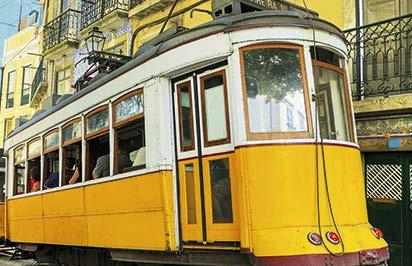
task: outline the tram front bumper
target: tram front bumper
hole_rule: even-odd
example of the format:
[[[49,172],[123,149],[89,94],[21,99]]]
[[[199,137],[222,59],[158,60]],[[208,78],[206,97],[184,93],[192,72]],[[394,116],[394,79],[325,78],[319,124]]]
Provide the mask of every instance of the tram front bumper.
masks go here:
[[[322,265],[345,266],[353,266],[380,265],[385,262],[389,259],[389,249],[386,247],[378,249],[363,250],[358,252],[346,253],[341,256],[337,256],[326,254],[314,254],[302,255],[290,256],[268,257],[256,257],[256,264],[260,266],[293,266],[297,265],[302,266],[318,266]]]

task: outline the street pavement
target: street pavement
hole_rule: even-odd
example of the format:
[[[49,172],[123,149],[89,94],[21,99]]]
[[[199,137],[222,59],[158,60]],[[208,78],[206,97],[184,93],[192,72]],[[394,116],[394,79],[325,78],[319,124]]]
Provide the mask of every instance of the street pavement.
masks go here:
[[[41,264],[36,264],[34,260],[15,260],[11,261],[9,256],[0,255],[0,266],[24,266],[35,265],[39,265]],[[43,263],[42,265],[44,265]]]

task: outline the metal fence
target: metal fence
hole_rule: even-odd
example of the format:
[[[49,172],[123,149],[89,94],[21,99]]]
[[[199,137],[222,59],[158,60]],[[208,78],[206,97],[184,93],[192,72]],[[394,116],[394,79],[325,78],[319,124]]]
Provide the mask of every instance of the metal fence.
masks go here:
[[[119,10],[128,11],[129,7],[129,0],[82,0],[81,7],[82,16],[81,17],[81,30],[91,25],[100,19],[106,16],[114,11]]]
[[[66,41],[78,41],[78,25],[80,17],[80,11],[69,9],[45,25],[44,30],[44,52],[54,47],[60,43]]]
[[[412,91],[412,14],[406,15],[347,30],[344,33],[349,45],[349,65],[352,76],[352,87],[353,95],[355,100],[360,100],[366,97],[382,96],[387,97],[394,94],[400,94]]]

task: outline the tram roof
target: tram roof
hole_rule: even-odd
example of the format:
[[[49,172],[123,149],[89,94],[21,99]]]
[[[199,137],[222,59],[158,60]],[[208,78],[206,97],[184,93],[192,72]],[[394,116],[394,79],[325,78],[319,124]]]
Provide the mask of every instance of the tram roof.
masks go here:
[[[222,32],[229,32],[241,29],[249,28],[268,27],[266,26],[312,28],[316,30],[326,31],[336,35],[344,39],[343,35],[340,29],[331,23],[320,18],[291,11],[265,10],[267,11],[261,11],[222,17],[187,30],[182,31],[164,38],[155,45],[149,48],[143,45],[145,51],[142,52],[143,49],[138,50],[132,60],[114,71],[95,81],[79,92],[74,94],[57,105],[35,117],[10,133],[8,137],[12,137],[42,120],[46,117],[100,87],[106,83],[128,71],[152,59],[161,54],[181,45],[212,35]]]

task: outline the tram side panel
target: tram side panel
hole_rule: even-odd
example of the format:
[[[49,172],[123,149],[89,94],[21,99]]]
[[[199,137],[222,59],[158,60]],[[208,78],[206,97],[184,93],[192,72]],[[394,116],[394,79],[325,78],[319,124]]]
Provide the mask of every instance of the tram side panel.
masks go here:
[[[167,250],[174,249],[175,236],[173,213],[172,171],[161,171],[153,173],[77,188],[17,199],[13,199],[8,202],[8,209],[10,217],[10,241],[18,243],[48,244],[130,249],[153,250]]]
[[[242,212],[249,208],[249,212],[241,214],[242,228],[242,247],[250,249],[257,257],[264,257],[313,254],[323,254],[327,253],[324,247],[310,244],[306,235],[311,232],[318,233],[317,210],[315,145],[275,145],[246,147],[236,150],[236,159],[242,170],[242,179],[245,184],[241,185],[245,193],[241,192]],[[362,175],[359,150],[352,147],[326,145],[325,150],[327,179],[331,203],[336,222],[341,232],[345,247],[345,252],[357,252],[361,250],[381,248],[386,247],[386,243],[383,239],[377,240],[370,231],[364,197],[365,195]],[[319,182],[322,235],[329,231],[335,231],[328,206],[321,158],[319,149]],[[327,245],[332,251],[337,253],[341,252],[341,245]]]

